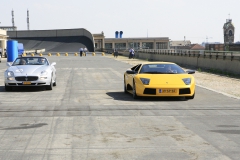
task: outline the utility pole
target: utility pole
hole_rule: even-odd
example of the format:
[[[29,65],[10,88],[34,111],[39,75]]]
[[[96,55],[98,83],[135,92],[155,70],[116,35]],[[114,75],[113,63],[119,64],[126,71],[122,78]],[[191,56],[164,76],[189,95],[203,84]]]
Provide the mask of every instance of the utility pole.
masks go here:
[[[12,24],[13,30],[15,26],[14,21],[14,11],[12,9]]]
[[[30,29],[29,24],[29,10],[27,10],[27,29],[29,30]]]

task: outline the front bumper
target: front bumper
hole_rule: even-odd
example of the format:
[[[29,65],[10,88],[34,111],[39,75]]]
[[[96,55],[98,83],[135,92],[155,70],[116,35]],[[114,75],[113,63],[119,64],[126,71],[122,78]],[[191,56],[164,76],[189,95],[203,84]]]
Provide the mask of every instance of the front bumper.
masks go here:
[[[50,85],[51,81],[51,79],[49,79],[39,80],[39,79],[35,81],[16,81],[16,79],[14,80],[8,80],[6,77],[5,79],[5,85],[8,86],[39,86]]]
[[[166,86],[161,86],[157,85],[153,86],[138,84],[140,85],[136,85],[136,94],[139,96],[156,96],[156,97],[160,96],[169,97],[173,97],[180,96],[178,97],[188,96],[192,96],[195,92],[195,84],[183,86],[176,85]]]

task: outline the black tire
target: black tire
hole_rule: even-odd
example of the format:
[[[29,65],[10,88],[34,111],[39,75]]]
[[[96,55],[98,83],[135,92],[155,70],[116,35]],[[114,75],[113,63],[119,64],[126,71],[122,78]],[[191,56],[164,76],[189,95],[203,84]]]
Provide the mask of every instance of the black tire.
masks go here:
[[[11,91],[12,89],[12,87],[10,86],[6,86],[5,84],[5,91]]]
[[[52,90],[53,88],[53,84],[51,79],[50,85],[47,85],[46,88],[48,90]]]
[[[195,95],[195,94],[194,92],[193,96],[186,96],[185,99],[194,99]]]
[[[127,93],[127,90],[125,80],[125,76],[124,78],[124,93]]]
[[[54,81],[53,86],[56,86],[57,85],[56,80],[55,78],[55,83]]]
[[[133,88],[132,86],[133,90],[133,97],[134,99],[138,99],[139,98],[136,93],[136,91],[135,82],[133,80]]]

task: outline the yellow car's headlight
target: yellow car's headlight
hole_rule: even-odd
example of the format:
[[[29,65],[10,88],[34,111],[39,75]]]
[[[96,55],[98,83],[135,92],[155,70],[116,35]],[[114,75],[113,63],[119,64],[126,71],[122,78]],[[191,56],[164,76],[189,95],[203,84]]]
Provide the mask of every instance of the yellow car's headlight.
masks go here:
[[[150,81],[150,79],[146,78],[140,78],[140,79],[144,85],[149,85]]]
[[[185,84],[187,85],[191,84],[191,78],[186,78],[182,79]]]

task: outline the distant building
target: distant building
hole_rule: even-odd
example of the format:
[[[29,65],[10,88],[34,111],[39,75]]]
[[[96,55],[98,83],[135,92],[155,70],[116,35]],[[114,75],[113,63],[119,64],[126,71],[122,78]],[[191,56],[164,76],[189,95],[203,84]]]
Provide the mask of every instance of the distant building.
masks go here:
[[[202,42],[202,44],[200,44],[204,47],[208,44],[222,44],[219,42]]]
[[[174,40],[170,41],[170,48],[173,49],[178,49],[182,47],[183,46],[187,46],[191,44],[191,41],[189,40],[175,40],[173,41]]]
[[[229,44],[233,44],[234,42],[234,38],[235,28],[232,22],[232,19],[227,19],[225,24],[224,22],[223,30],[224,38],[224,42],[225,46]]]
[[[130,48],[139,49],[169,49],[169,38],[167,37],[151,37],[145,38],[147,37],[129,38],[123,38],[120,36],[121,38],[105,38],[104,34],[103,32],[98,34],[94,34],[93,33],[95,50],[98,51],[102,50],[111,51],[114,49],[121,49],[125,50]]]
[[[127,49],[131,48],[138,49],[169,49],[169,38],[167,37],[147,37],[149,38],[141,37],[137,38],[105,38],[105,49],[114,49],[112,48]]]
[[[206,44],[205,45],[205,50],[220,51],[225,51],[225,50],[224,46],[226,45],[219,43],[208,43]]]
[[[0,51],[2,56],[4,56],[4,52],[5,54],[4,50],[6,49],[6,45],[7,37],[8,37],[6,31],[1,29],[0,30]]]
[[[182,49],[193,50],[205,50],[205,47],[201,46],[203,45],[197,44],[191,44],[189,45],[183,46],[179,46],[178,49]]]
[[[0,29],[8,31],[16,31],[17,29],[17,27],[16,26],[12,27],[14,26],[0,26]]]

